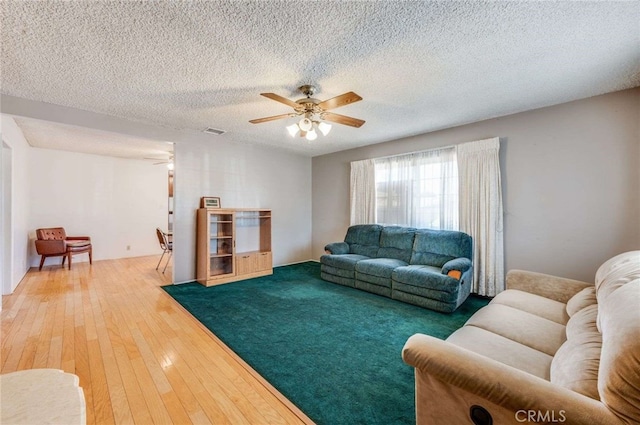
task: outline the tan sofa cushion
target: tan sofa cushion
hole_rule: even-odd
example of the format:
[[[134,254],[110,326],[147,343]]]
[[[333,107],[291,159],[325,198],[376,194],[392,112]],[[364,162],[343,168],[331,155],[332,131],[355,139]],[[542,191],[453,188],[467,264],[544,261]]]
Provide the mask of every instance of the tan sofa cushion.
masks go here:
[[[599,321],[602,332],[603,345],[599,368],[598,387],[600,398],[607,406],[612,411],[626,423],[640,423],[640,278],[628,283],[611,293],[599,307]]]
[[[550,371],[551,382],[595,399],[599,401],[598,384],[599,363],[602,347],[602,337],[596,328],[597,312],[597,305],[591,305],[579,311],[571,317],[566,327],[567,341],[559,348],[552,361]]]
[[[497,295],[491,302],[494,303],[506,305],[547,319],[563,325],[567,322],[569,318],[565,304],[542,296],[514,289],[509,289]]]
[[[467,321],[466,325],[472,325],[497,334],[534,349],[553,356],[566,339],[565,332],[565,326],[539,316],[505,305],[493,302],[478,311]]]
[[[460,328],[448,337],[446,341],[466,349],[493,359],[507,365],[529,373],[549,381],[550,377],[549,372],[552,361],[552,357],[546,354],[486,330],[471,325]]]
[[[636,279],[640,279],[640,251],[631,251],[616,256],[603,263],[598,269],[596,273],[595,284],[598,303],[602,304],[605,298],[618,288]]]
[[[579,337],[581,333],[590,332],[594,332],[599,333],[596,323],[598,314],[598,306],[595,304],[582,309],[571,317],[566,326],[566,336],[568,340]]]
[[[596,293],[595,286],[586,288],[579,292],[575,295],[567,302],[566,307],[566,311],[568,316],[572,316],[579,311],[588,306],[592,305],[597,304]]]

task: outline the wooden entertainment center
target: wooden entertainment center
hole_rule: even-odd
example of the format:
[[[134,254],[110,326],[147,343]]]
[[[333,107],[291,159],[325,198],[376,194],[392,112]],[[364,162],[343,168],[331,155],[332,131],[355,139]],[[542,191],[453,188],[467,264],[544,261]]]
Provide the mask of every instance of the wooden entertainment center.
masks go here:
[[[273,274],[271,244],[271,210],[261,209],[228,209],[198,208],[197,213],[197,281],[206,286],[222,284],[255,277]]]

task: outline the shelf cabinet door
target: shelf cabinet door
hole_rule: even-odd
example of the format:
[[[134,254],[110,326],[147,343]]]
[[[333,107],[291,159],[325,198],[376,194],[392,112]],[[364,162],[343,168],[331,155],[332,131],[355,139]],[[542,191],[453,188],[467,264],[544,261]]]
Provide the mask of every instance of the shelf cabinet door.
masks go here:
[[[272,269],[272,254],[269,250],[269,252],[259,252],[257,255],[257,271],[269,270]]]
[[[243,275],[252,273],[256,270],[257,264],[257,256],[253,253],[244,253],[236,255],[236,275]]]
[[[204,209],[198,209],[197,215],[197,281],[205,285],[214,284],[213,282],[231,278],[235,275],[234,246],[235,237],[234,218],[233,212],[227,211],[216,211]]]

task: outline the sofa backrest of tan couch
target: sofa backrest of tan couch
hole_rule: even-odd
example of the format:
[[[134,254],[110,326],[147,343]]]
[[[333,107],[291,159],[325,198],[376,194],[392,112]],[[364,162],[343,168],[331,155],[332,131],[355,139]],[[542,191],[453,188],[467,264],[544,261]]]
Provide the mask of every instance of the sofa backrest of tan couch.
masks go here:
[[[567,305],[567,312],[570,317],[566,327],[567,340],[557,351],[551,364],[551,382],[601,401],[624,423],[640,423],[640,251],[632,251],[617,256],[604,263],[596,273],[595,286],[583,290],[570,299]]]
[[[640,251],[634,251],[616,256],[603,264],[596,274],[596,296],[598,300],[598,327],[602,333],[603,344],[598,377],[598,388],[601,401],[620,418],[632,423],[640,423]]]

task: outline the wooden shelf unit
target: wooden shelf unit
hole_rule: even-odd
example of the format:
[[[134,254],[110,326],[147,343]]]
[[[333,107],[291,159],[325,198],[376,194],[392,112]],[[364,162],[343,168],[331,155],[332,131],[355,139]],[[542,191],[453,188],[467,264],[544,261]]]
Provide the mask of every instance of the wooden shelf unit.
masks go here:
[[[262,209],[213,209],[199,208],[197,212],[197,281],[205,286],[209,286],[237,281],[254,277],[269,275],[273,273],[271,245],[271,211]]]

